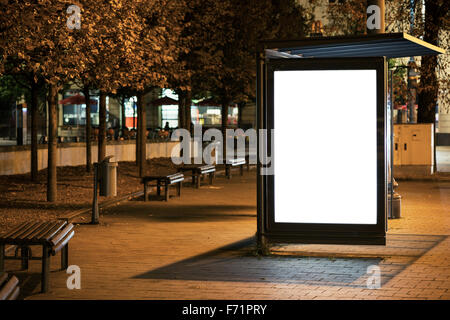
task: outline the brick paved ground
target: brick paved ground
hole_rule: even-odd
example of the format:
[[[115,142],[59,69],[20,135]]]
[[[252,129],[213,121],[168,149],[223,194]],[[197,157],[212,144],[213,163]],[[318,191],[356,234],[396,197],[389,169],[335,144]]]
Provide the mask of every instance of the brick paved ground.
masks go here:
[[[38,273],[18,273],[27,299],[450,299],[450,243],[449,234],[450,182],[400,182],[399,192],[403,197],[403,219],[389,221],[390,230],[387,247],[347,246],[279,246],[274,248],[274,256],[258,257],[253,254],[253,237],[255,232],[256,188],[253,170],[242,178],[235,177],[229,182],[220,177],[213,187],[204,186],[198,191],[185,186],[181,199],[173,198],[168,203],[158,202],[129,201],[108,209],[101,217],[102,222],[99,226],[77,225],[75,238],[71,242],[70,263],[80,266],[82,274],[82,290],[68,290],[66,286],[67,273],[56,271],[60,257],[53,258],[50,293],[38,294],[40,285]],[[380,266],[382,289],[367,289],[367,267]],[[19,267],[18,262],[7,261],[7,269],[14,270]],[[32,260],[31,271],[39,272],[40,264]]]

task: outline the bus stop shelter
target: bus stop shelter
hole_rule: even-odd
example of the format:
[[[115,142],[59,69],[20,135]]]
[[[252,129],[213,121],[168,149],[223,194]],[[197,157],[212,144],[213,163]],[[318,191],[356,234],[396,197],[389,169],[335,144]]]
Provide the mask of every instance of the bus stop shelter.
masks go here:
[[[446,51],[405,33],[355,36],[319,37],[285,41],[281,40],[263,41],[258,51],[257,68],[257,127],[266,131],[258,145],[257,202],[257,237],[259,249],[266,250],[269,243],[375,244],[386,245],[388,198],[388,184],[392,182],[392,107],[387,100],[387,59],[415,56],[436,55]]]

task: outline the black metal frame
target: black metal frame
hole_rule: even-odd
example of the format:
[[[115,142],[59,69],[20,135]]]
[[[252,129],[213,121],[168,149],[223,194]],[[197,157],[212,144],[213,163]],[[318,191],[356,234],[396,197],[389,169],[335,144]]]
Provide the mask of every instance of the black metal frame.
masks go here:
[[[373,120],[377,122],[377,223],[373,225],[351,224],[321,224],[299,223],[276,223],[274,219],[275,214],[274,201],[274,191],[275,175],[262,176],[260,170],[262,165],[258,163],[258,213],[261,224],[258,231],[268,242],[324,243],[337,244],[369,244],[384,245],[386,232],[387,187],[386,130],[386,78],[386,63],[385,58],[377,57],[375,58],[334,58],[318,59],[314,58],[302,59],[274,59],[266,61],[263,69],[258,69],[258,90],[263,92],[258,92],[258,119],[259,129],[268,129],[268,136],[265,144],[269,155],[271,155],[271,146],[267,141],[271,141],[270,131],[274,126],[273,120],[274,108],[273,76],[275,71],[280,70],[349,70],[368,69],[377,71],[377,119]]]

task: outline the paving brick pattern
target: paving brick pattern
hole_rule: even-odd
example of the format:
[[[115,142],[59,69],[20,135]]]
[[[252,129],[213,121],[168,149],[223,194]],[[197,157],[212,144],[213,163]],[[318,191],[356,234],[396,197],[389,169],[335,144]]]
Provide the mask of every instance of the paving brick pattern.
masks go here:
[[[126,202],[108,209],[102,214],[100,226],[77,225],[75,238],[70,243],[70,263],[81,267],[81,290],[68,290],[66,284],[68,275],[63,271],[56,271],[60,257],[53,258],[49,294],[39,294],[39,262],[32,261],[30,269],[33,273],[18,272],[19,262],[7,261],[7,269],[17,273],[24,287],[24,296],[28,299],[450,299],[450,244],[449,233],[450,183],[434,182],[401,182],[399,191],[403,197],[403,219],[389,220],[388,246],[357,246],[295,245],[274,247],[273,255],[266,257],[254,256],[256,184],[252,170],[242,177],[234,176],[231,182],[219,177],[213,186],[203,186],[198,191],[184,186],[181,199],[175,198],[166,203],[153,201],[144,203],[141,199]],[[381,274],[381,289],[367,289],[369,266],[379,266]]]

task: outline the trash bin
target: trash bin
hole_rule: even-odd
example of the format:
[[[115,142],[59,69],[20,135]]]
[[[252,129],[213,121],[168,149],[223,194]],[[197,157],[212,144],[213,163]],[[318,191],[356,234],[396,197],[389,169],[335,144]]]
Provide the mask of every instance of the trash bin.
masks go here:
[[[391,190],[392,186],[390,182],[388,185],[388,218],[392,219],[396,219],[401,218],[401,195],[398,194],[395,190],[398,186],[398,184],[394,178],[393,180],[393,189],[392,204],[391,201]]]
[[[109,197],[110,196],[117,196],[117,169],[118,165],[117,162],[112,162],[111,159],[114,156],[109,156],[104,158],[104,159],[100,164],[100,195]]]
[[[398,193],[394,192],[393,194],[392,201],[392,207],[391,204],[391,196],[392,195],[388,194],[388,203],[389,209],[388,207],[389,213],[388,218],[392,219],[396,219],[401,218],[401,197]]]

